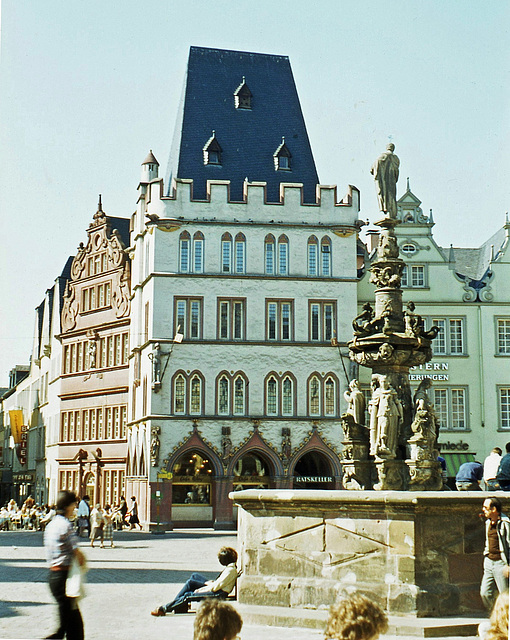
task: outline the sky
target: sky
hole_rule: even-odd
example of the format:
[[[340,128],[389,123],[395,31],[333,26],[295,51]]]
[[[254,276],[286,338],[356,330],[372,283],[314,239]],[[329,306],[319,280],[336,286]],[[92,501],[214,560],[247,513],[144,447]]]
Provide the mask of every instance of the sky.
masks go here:
[[[289,55],[321,183],[337,184],[340,198],[351,184],[361,189],[361,219],[376,220],[376,198],[370,167],[391,139],[401,162],[398,195],[405,193],[407,177],[425,212],[433,208],[435,240],[442,246],[479,246],[503,225],[510,206],[510,36],[510,0],[385,0],[256,0],[145,0],[3,0],[1,10],[0,75],[0,280],[0,386],[7,386],[9,369],[29,361],[36,310],[80,242],[86,242],[86,232],[101,193],[105,213],[128,218],[135,210],[141,164],[151,148],[165,173],[190,45]]]

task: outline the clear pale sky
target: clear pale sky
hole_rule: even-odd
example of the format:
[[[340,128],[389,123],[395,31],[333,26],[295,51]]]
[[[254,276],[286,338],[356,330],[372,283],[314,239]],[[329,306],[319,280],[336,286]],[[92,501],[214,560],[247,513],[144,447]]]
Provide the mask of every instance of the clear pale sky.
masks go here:
[[[164,174],[190,45],[289,55],[321,182],[338,185],[342,197],[350,183],[361,189],[361,218],[376,219],[376,201],[370,166],[391,138],[402,163],[398,193],[404,194],[407,177],[425,212],[433,208],[436,241],[443,246],[478,246],[503,225],[505,213],[510,207],[510,81],[510,2],[478,0],[316,0],[152,0],[147,2],[95,0],[2,0],[0,80],[0,213],[1,229],[0,386],[7,386],[9,370],[16,364],[28,364],[35,318],[34,310],[80,242],[86,242],[86,230],[102,193],[104,210],[108,215],[129,217],[135,209],[141,162],[152,148]]]

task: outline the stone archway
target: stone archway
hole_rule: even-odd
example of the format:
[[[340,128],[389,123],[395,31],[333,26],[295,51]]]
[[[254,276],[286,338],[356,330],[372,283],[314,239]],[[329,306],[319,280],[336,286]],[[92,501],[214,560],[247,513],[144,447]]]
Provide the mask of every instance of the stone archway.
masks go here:
[[[322,451],[314,450],[308,450],[299,457],[295,463],[293,469],[293,489],[335,489],[335,482],[333,465],[329,459]]]

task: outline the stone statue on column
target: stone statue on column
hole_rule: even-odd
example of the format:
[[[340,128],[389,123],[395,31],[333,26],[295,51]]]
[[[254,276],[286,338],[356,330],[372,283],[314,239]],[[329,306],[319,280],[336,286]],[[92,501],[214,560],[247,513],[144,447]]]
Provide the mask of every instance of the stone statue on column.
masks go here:
[[[373,391],[372,397],[369,403],[370,409],[370,424],[371,444],[370,453],[377,458],[384,459],[392,459],[396,457],[396,450],[398,443],[399,428],[403,417],[403,409],[397,393],[390,384],[385,376],[379,376],[379,386]]]
[[[398,180],[400,160],[394,153],[395,145],[391,143],[387,145],[386,151],[379,156],[373,165],[371,169],[376,184],[376,188],[379,206],[379,210],[384,213],[388,218],[397,219],[396,188],[396,184]]]

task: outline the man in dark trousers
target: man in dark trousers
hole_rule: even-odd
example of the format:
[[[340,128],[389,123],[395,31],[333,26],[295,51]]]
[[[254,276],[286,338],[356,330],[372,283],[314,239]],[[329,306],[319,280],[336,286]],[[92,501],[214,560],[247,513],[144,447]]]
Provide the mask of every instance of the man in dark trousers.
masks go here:
[[[497,474],[496,479],[502,491],[510,491],[510,443],[505,444],[506,454],[502,459],[499,466]]]
[[[484,555],[484,570],[480,589],[480,593],[484,604],[489,611],[491,610],[498,592],[501,593],[508,590],[509,582],[510,536],[510,519],[502,511],[502,502],[497,498],[493,497],[485,499],[482,509],[485,520],[486,532]]]

